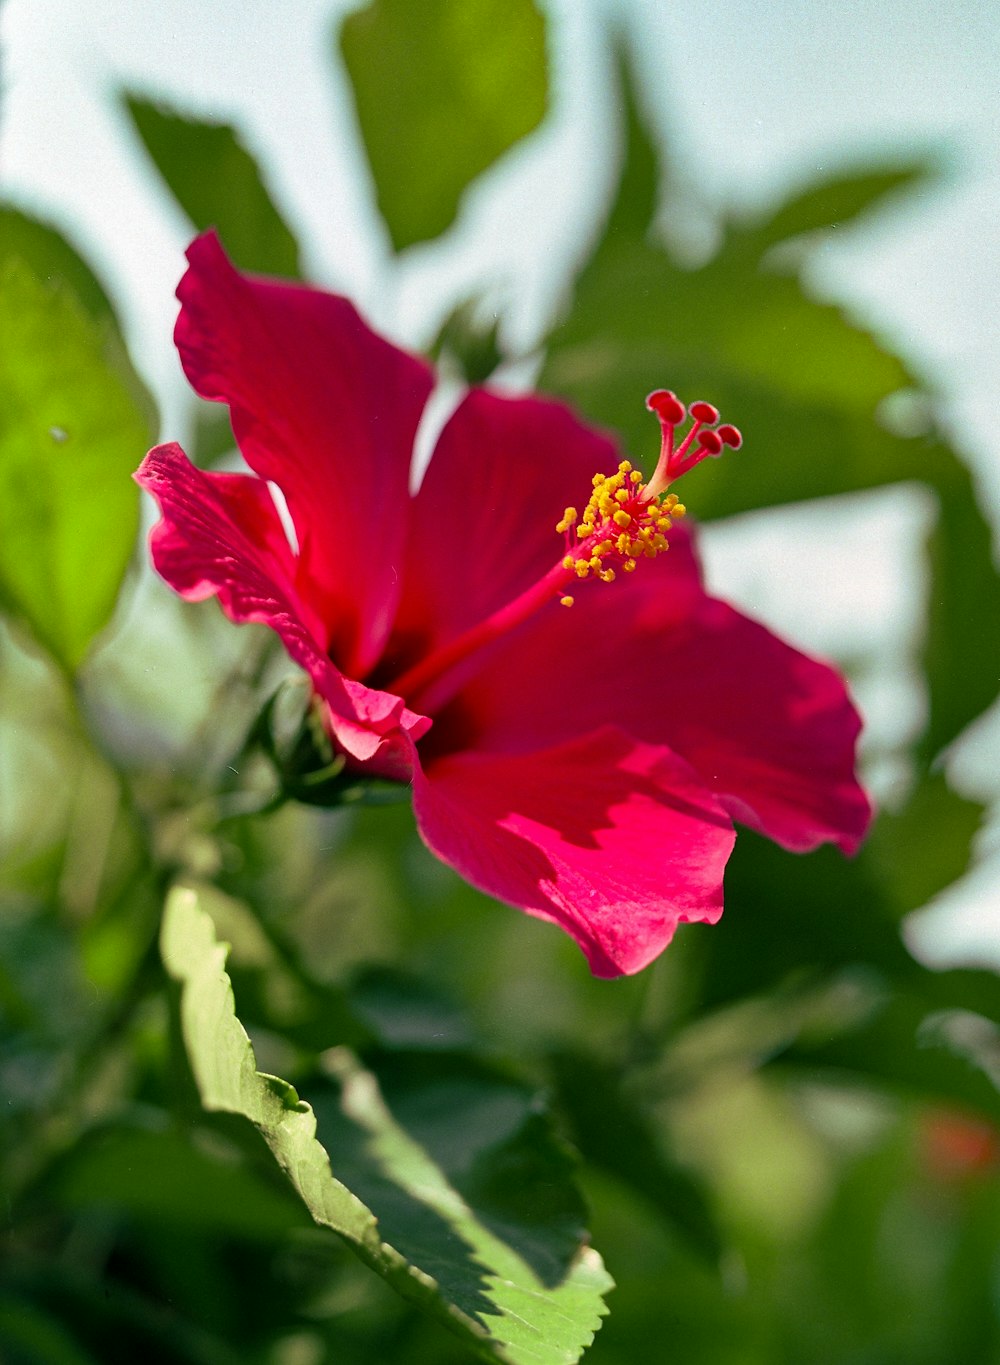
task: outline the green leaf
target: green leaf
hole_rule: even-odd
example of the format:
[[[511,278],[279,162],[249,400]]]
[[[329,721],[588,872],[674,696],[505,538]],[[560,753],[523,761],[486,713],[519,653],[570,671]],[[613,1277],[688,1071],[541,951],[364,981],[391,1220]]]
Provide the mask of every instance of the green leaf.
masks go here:
[[[54,228],[9,205],[0,205],[0,258],[18,256],[28,264],[34,274],[51,286],[64,283],[94,320],[108,320],[116,325],[113,307],[101,283],[84,260]]]
[[[800,235],[837,228],[881,207],[886,199],[926,181],[933,172],[934,166],[924,159],[881,169],[860,168],[853,174],[840,174],[812,183],[793,195],[748,231],[759,254],[774,245]]]
[[[919,758],[928,762],[992,701],[1000,668],[1000,585],[992,558],[990,533],[966,468],[938,437],[902,439],[879,422],[880,405],[892,394],[920,387],[905,363],[833,307],[810,300],[798,279],[765,272],[760,257],[776,233],[805,228],[825,192],[808,209],[799,195],[764,241],[756,228],[730,228],[716,256],[700,270],[682,269],[649,234],[657,186],[657,158],[626,82],[628,140],[618,196],[609,212],[608,229],[576,281],[572,308],[552,336],[540,386],[569,398],[588,418],[622,433],[632,456],[655,455],[659,437],[642,397],[655,387],[673,387],[684,399],[707,398],[743,429],[747,447],[717,464],[709,460],[685,481],[685,501],[701,519],[919,479],[935,491],[941,512],[929,546],[933,571],[926,652],[931,711]],[[853,194],[854,205],[888,183],[876,176]],[[850,194],[845,188],[838,212],[845,212]]]
[[[137,132],[162,179],[198,231],[216,227],[230,256],[240,268],[288,278],[300,277],[298,245],[271,198],[258,167],[231,125],[201,121],[182,115],[128,93],[123,98]]]
[[[508,1202],[493,1200],[495,1167],[482,1167],[476,1151],[461,1153],[461,1133],[440,1106],[441,1093],[423,1116],[438,1128],[435,1136],[411,1110],[412,1133],[390,1112],[375,1076],[342,1047],[329,1054],[339,1099],[325,1105],[325,1124],[337,1126],[336,1166],[346,1166],[371,1196],[379,1215],[333,1174],[329,1154],[316,1137],[316,1114],[285,1081],[257,1072],[251,1043],[235,1014],[230,981],[224,970],[226,952],[193,891],[177,888],[167,900],[161,943],[166,969],[180,987],[180,1026],[205,1109],[241,1115],[254,1123],[316,1221],[338,1233],[357,1255],[398,1291],[458,1333],[483,1359],[538,1365],[577,1361],[599,1326],[610,1280],[596,1252],[576,1241],[567,1265],[567,1204],[559,1190],[566,1158],[551,1154],[549,1180],[556,1193],[551,1228],[515,1214]],[[521,1131],[506,1129],[510,1179],[501,1182],[502,1192],[518,1191],[515,1178],[524,1172]],[[383,1235],[389,1226],[414,1256],[412,1262]],[[442,1135],[451,1141],[451,1157],[440,1151]],[[456,1164],[468,1192],[465,1197],[457,1186]],[[559,1279],[548,1282],[554,1263],[560,1265]],[[485,1170],[485,1191],[476,1178]]]
[[[892,995],[856,1028],[833,1037],[802,1038],[776,1058],[772,1065],[806,1072],[811,1078],[852,1077],[928,1101],[953,1105],[979,1113],[995,1124],[1000,1122],[1000,1051],[996,1026],[983,1017],[966,1010],[933,1010],[931,999],[919,993],[901,992]]]
[[[671,1157],[665,1147],[661,1124],[646,1113],[630,1090],[623,1085],[621,1072],[600,1059],[580,1052],[565,1051],[552,1056],[560,1104],[572,1121],[574,1140],[589,1164],[602,1168],[642,1196],[687,1246],[711,1264],[718,1266],[724,1245],[706,1191],[694,1173]],[[609,1111],[614,1113],[614,1122],[609,1124]]]
[[[26,623],[68,671],[79,665],[94,637],[109,621],[138,528],[138,491],[130,477],[153,438],[139,383],[109,326],[93,320],[67,288],[50,288],[21,259],[9,257],[0,267],[0,310],[5,320],[4,348],[0,354],[0,598]]]
[[[396,250],[439,235],[452,223],[465,187],[507,149],[539,125],[545,111],[547,95],[544,22],[531,0],[425,0],[417,6],[405,0],[374,0],[367,8],[346,18],[340,39],[374,179],[378,203]]]
[[[429,349],[430,357],[437,362],[444,358],[456,366],[465,382],[471,385],[484,385],[505,358],[499,339],[499,318],[496,313],[490,318],[485,314],[481,302],[473,296],[464,300],[446,317]]]
[[[214,1152],[193,1142],[189,1135],[151,1123],[120,1122],[89,1131],[68,1154],[51,1177],[50,1191],[59,1201],[76,1208],[98,1206],[123,1211],[154,1225],[192,1228],[205,1235],[269,1240],[305,1224],[304,1214],[291,1192],[261,1180],[257,1174],[225,1152]]]
[[[83,1350],[55,1319],[28,1302],[3,1293],[0,1297],[0,1357],[9,1365],[97,1365],[96,1358]]]

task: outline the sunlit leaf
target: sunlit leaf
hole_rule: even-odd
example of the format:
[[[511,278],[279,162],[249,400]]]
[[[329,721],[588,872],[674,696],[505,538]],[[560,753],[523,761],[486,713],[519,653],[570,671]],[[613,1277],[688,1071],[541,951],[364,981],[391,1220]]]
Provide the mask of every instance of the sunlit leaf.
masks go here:
[[[290,278],[300,274],[298,246],[269,193],[256,162],[243,145],[237,132],[230,125],[193,119],[129,93],[124,101],[140,139],[169,190],[198,231],[216,226],[231,258],[240,268]]]
[[[172,892],[165,916],[161,946],[167,970],[180,987],[181,1030],[205,1109],[242,1115],[256,1126],[317,1222],[337,1232],[357,1254],[395,1288],[460,1334],[482,1358],[537,1365],[578,1360],[600,1323],[603,1295],[612,1285],[596,1252],[578,1243],[567,1261],[566,1200],[551,1193],[545,1207],[554,1211],[552,1227],[538,1221],[538,1204],[517,1220],[509,1202],[519,1194],[516,1182],[501,1182],[499,1207],[489,1199],[496,1186],[476,1187],[477,1152],[454,1149],[463,1127],[448,1124],[439,1089],[435,1104],[423,1114],[439,1127],[436,1139],[411,1112],[411,1131],[390,1111],[375,1076],[342,1047],[329,1056],[339,1097],[324,1116],[339,1131],[333,1164],[347,1167],[377,1208],[377,1213],[331,1172],[331,1157],[316,1137],[316,1115],[285,1081],[258,1073],[248,1037],[235,1015],[223,947],[215,939],[212,924],[191,890]],[[524,1158],[515,1129],[509,1157],[515,1172]],[[565,1158],[553,1153],[550,1176],[565,1180]],[[436,1146],[445,1137],[451,1141],[450,1157]],[[398,1244],[404,1242],[414,1259],[409,1261]],[[385,1239],[390,1225],[396,1241]]]
[[[57,230],[10,205],[0,205],[0,258],[17,255],[30,266],[34,274],[51,286],[65,283],[94,320],[106,319],[114,322],[114,310],[103,286],[89,266]]]
[[[8,258],[0,267],[0,308],[5,320],[4,348],[0,354],[0,595],[67,669],[79,665],[90,643],[110,617],[135,539],[138,523],[138,491],[129,477],[153,439],[141,388],[110,328],[92,319],[65,287],[50,288],[19,258]]]
[[[538,125],[545,111],[547,95],[544,22],[531,0],[425,0],[417,6],[405,0],[375,0],[363,10],[348,17],[341,31],[341,47],[353,88],[358,116],[375,183],[378,203],[396,250],[439,235],[451,224],[466,186],[504,152]]]

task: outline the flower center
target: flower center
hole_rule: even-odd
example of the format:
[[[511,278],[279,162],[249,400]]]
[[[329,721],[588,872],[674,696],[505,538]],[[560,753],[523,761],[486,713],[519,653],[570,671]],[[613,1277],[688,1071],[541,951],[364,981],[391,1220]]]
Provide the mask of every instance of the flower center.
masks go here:
[[[674,520],[685,516],[686,509],[672,493],[661,499],[650,495],[640,473],[625,459],[613,475],[594,474],[593,492],[581,518],[574,507],[567,507],[555,530],[566,535],[566,553],[562,561],[563,569],[581,579],[595,577],[607,584],[616,578],[616,565],[626,572],[634,571],[640,558],[653,558],[668,548],[667,534]],[[574,599],[570,596],[562,596],[562,605],[571,606]]]
[[[652,478],[644,485],[641,472],[624,459],[612,475],[594,474],[590,498],[581,516],[575,507],[567,507],[555,530],[565,536],[565,554],[548,572],[516,598],[388,683],[387,690],[406,699],[411,708],[431,715],[452,698],[462,685],[456,667],[478,650],[515,628],[556,597],[567,608],[575,602],[566,589],[577,581],[593,577],[607,584],[615,580],[617,568],[631,574],[642,558],[655,558],[669,548],[668,534],[675,520],[682,518],[687,510],[674,494],[667,492],[669,485],[707,457],[718,457],[725,446],[738,449],[743,441],[735,426],[718,424],[719,412],[709,403],[697,402],[690,406],[691,426],[679,443],[675,443],[676,428],[684,422],[688,413],[673,393],[659,389],[647,397],[646,406],[657,415],[661,428],[661,452]]]

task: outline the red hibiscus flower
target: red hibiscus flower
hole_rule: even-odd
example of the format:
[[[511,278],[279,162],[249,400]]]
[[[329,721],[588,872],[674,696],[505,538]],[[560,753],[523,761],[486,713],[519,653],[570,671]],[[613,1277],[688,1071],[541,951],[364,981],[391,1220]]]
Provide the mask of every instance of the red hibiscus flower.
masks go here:
[[[445,426],[418,492],[409,491],[413,438],[435,379],[428,365],[373,334],[347,301],[313,289],[242,275],[210,233],[191,245],[175,339],[188,380],[203,398],[226,403],[249,474],[200,472],[173,443],[152,450],[136,477],[158,499],[163,516],[151,535],[152,561],[169,586],[189,601],[216,595],[230,620],[269,625],[310,678],[332,741],[354,770],[412,783],[416,823],[430,849],[478,888],[567,930],[600,977],[636,972],[658,955],[681,922],[717,920],[722,911],[722,879],[737,819],[796,851],[832,840],[851,853],[868,827],[870,806],[853,773],[859,721],[839,676],[704,591],[683,510],[666,486],[694,463],[740,440],[707,403],[692,405],[688,436],[674,444],[686,411],[669,392],[649,397],[663,429],[661,460],[648,485],[619,455],[609,438],[584,426],[562,404],[472,389]],[[287,536],[268,483],[284,494],[296,543]]]

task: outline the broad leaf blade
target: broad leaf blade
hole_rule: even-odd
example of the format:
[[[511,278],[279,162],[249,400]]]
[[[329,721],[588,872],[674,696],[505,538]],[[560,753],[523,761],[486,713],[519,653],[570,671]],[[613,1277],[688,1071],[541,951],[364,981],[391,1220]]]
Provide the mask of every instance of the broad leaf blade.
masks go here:
[[[0,311],[5,319],[5,342],[0,358],[0,595],[67,670],[78,666],[95,635],[108,623],[138,528],[138,491],[129,477],[153,439],[146,399],[111,327],[93,320],[66,287],[51,288],[17,256],[0,263]]]
[[[648,207],[656,198],[657,159],[626,82],[628,140],[619,193],[609,213],[607,231],[576,281],[571,310],[553,334],[540,386],[570,398],[590,419],[623,433],[630,456],[655,451],[657,434],[642,400],[649,390],[667,385],[687,399],[707,398],[743,429],[747,447],[718,466],[708,461],[685,482],[686,502],[702,518],[861,490],[912,478],[927,483],[939,497],[940,517],[931,542],[933,578],[926,656],[931,713],[919,756],[928,761],[992,702],[1000,669],[1000,582],[993,564],[989,528],[976,501],[969,473],[936,435],[905,440],[879,423],[880,404],[898,390],[920,388],[906,364],[840,312],[811,300],[797,279],[761,271],[757,229],[731,229],[716,256],[699,271],[684,270],[649,235]],[[801,194],[772,232],[806,229],[816,204],[807,212]]]
[[[266,188],[258,166],[231,126],[188,118],[131,94],[125,96],[126,107],[138,134],[167,187],[199,232],[216,226],[231,258],[240,268],[295,279],[300,275],[298,246]]]
[[[375,1188],[382,1217],[413,1235],[412,1263],[386,1239],[372,1209],[333,1175],[327,1151],[316,1138],[316,1115],[286,1082],[257,1072],[250,1042],[234,1012],[232,989],[224,968],[226,949],[216,941],[211,921],[191,890],[177,889],[168,900],[161,942],[167,971],[180,985],[181,1028],[204,1106],[210,1110],[243,1115],[257,1127],[316,1221],[336,1232],[393,1287],[458,1333],[482,1358],[520,1365],[557,1365],[578,1360],[601,1323],[603,1295],[612,1285],[596,1252],[580,1245],[560,1281],[551,1285],[515,1247],[515,1238],[499,1236],[465,1199],[439,1164],[389,1111],[376,1079],[344,1048],[331,1055],[341,1099],[327,1117],[346,1141],[335,1153],[367,1189]],[[442,1235],[426,1237],[428,1227]]]
[[[425,0],[417,6],[406,0],[378,0],[344,21],[340,43],[353,88],[359,121],[375,182],[378,203],[396,250],[438,236],[452,223],[465,187],[513,144],[536,127],[544,114],[547,95],[544,23],[532,0]]]

